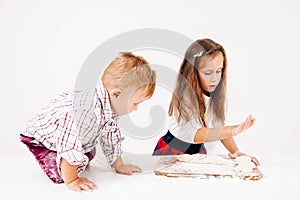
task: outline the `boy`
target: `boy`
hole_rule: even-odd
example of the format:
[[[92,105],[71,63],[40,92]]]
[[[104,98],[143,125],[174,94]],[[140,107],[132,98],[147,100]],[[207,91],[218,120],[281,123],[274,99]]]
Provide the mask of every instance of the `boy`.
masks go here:
[[[59,95],[54,99],[45,107],[27,124],[26,128],[20,135],[21,140],[29,149],[33,153],[43,170],[54,183],[60,183],[64,182],[71,190],[79,191],[83,190],[88,191],[96,189],[96,185],[91,181],[85,178],[79,177],[78,174],[83,171],[89,162],[95,155],[95,146],[99,140],[100,144],[109,164],[119,173],[130,175],[134,172],[142,171],[139,167],[132,165],[127,165],[123,164],[121,156],[121,134],[118,125],[118,117],[129,113],[137,109],[139,104],[153,95],[155,89],[156,73],[150,67],[146,60],[129,52],[124,52],[114,59],[104,72],[99,83],[92,90],[78,91],[71,93],[63,93]]]

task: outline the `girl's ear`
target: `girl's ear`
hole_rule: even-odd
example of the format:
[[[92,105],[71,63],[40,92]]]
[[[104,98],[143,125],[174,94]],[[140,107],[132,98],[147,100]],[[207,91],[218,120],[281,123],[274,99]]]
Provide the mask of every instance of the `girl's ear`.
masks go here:
[[[112,94],[110,95],[114,97],[117,98],[121,95],[122,91],[121,89],[115,88],[116,89],[112,89],[110,93]]]

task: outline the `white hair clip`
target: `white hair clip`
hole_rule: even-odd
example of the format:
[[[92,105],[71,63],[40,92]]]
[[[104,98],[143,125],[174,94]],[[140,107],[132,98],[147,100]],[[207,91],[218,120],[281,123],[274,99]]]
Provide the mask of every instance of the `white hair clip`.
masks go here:
[[[201,57],[203,55],[204,51],[200,51],[200,52],[193,55],[194,59],[196,57]]]

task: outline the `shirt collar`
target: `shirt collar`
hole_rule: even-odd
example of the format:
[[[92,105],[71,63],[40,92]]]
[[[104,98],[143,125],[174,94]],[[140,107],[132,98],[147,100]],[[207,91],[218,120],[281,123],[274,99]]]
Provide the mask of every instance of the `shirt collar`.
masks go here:
[[[101,80],[96,86],[97,100],[97,105],[95,111],[96,116],[98,117],[102,115],[104,115],[105,121],[109,120],[110,119],[114,119],[118,118],[118,116],[112,109],[110,103],[109,95],[107,90],[104,86]]]
[[[203,94],[204,95],[202,95],[206,106],[208,106],[209,102],[211,97],[207,96]]]

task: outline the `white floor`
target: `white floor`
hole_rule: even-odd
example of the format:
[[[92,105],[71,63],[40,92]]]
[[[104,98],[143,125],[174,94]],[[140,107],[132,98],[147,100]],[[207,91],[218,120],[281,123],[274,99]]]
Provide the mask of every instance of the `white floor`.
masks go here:
[[[117,174],[102,165],[97,161],[92,163],[82,175],[88,177],[98,185],[98,189],[92,192],[85,192],[79,193],[71,191],[63,184],[52,184],[43,173],[33,158],[28,155],[22,158],[1,158],[1,167],[2,177],[0,183],[2,196],[6,199],[70,199],[74,200],[79,199],[103,199],[104,197],[108,199],[161,199],[165,198],[172,199],[179,199],[183,200],[186,198],[204,199],[202,198],[219,199],[289,199],[292,195],[294,199],[299,199],[300,195],[299,173],[300,165],[299,159],[289,155],[282,156],[276,155],[271,155],[260,158],[261,164],[260,169],[264,175],[264,179],[257,181],[246,181],[238,179],[226,178],[220,179],[170,178],[157,176],[150,170],[158,164],[157,159],[148,157],[134,159],[145,171],[140,174],[135,174],[132,176],[128,176]]]

